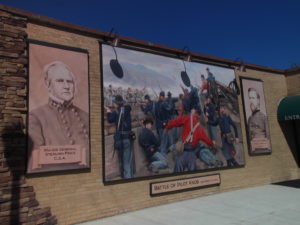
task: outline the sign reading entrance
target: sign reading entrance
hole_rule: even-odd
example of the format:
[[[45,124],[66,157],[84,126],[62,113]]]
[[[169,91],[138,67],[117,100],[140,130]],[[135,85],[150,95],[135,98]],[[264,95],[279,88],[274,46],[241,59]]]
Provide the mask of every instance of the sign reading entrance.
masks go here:
[[[190,178],[173,180],[160,182],[152,183],[150,183],[150,195],[152,196],[171,193],[176,192],[190,190],[220,185],[221,181],[220,176],[220,174],[213,174],[213,175],[194,177]]]

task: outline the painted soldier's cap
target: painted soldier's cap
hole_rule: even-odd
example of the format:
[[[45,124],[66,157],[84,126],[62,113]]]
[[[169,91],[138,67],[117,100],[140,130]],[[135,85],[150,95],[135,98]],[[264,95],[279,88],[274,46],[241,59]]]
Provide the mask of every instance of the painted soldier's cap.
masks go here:
[[[165,92],[163,91],[161,91],[159,95],[160,96],[161,96],[165,97]]]
[[[153,123],[154,123],[152,119],[146,119],[143,121],[143,125],[146,125],[150,123],[153,125]]]
[[[144,97],[144,99],[146,99],[150,100],[150,97],[147,93]]]
[[[125,102],[122,97],[121,95],[116,95],[113,101],[115,104],[124,104]]]
[[[198,114],[199,115],[201,115],[201,111],[198,107],[194,106],[190,109],[194,109]]]
[[[224,102],[220,102],[220,105],[218,106],[222,107],[226,107],[226,103]]]
[[[212,99],[213,97],[211,94],[210,95],[206,95],[206,99]]]

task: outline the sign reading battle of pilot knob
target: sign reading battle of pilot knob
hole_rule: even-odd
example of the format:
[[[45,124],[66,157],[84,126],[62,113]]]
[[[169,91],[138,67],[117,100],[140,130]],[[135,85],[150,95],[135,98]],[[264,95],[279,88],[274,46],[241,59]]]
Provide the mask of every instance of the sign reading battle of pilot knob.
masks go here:
[[[150,195],[153,196],[172,193],[177,192],[191,190],[202,188],[212,187],[213,186],[217,186],[221,184],[220,174],[213,174],[211,175],[194,177],[182,179],[173,180],[160,182],[152,183],[150,185]]]
[[[27,174],[90,168],[89,113],[89,85],[88,62],[88,54],[87,50],[30,40],[29,45],[29,105],[28,128],[28,157]]]

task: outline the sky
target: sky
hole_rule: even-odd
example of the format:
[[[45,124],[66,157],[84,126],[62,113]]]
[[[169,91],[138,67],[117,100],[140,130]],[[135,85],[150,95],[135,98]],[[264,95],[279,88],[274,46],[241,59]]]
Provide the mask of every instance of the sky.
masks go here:
[[[300,46],[299,42],[300,32],[300,15],[299,11],[300,1],[296,0],[279,1],[275,0],[212,0],[208,1],[192,0],[179,1],[175,0],[153,0],[149,1],[137,0],[114,0],[110,1],[94,0],[25,0],[0,0],[0,4],[6,5],[38,14],[54,18],[75,24],[97,29],[103,31],[108,32],[113,28],[119,35],[181,49],[187,47],[190,51],[223,58],[280,69],[288,69],[300,65]]]

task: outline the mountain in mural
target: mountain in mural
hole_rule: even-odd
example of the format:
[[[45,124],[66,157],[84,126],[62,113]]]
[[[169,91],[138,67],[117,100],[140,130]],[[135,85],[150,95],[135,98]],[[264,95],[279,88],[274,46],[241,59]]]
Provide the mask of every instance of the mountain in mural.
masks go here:
[[[153,88],[157,92],[159,92],[161,88],[165,91],[170,91],[175,94],[178,94],[180,91],[179,84],[174,78],[166,76],[167,75],[157,73],[157,72],[146,67],[140,64],[136,65],[127,63],[121,63],[124,72],[124,76],[121,80],[113,74],[111,69],[109,65],[107,64],[103,66],[104,80],[104,85],[107,86],[111,84],[114,86],[121,86],[124,88],[130,87],[137,88],[141,88],[146,87],[151,90]],[[178,75],[179,75],[179,70]]]

